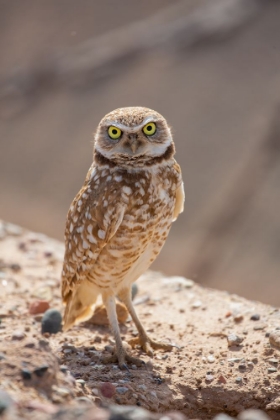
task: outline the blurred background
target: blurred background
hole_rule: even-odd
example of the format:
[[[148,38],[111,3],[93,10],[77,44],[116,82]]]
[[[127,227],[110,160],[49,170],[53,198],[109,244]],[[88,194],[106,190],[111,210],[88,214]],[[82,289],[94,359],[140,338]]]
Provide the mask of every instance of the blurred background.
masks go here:
[[[174,225],[164,249],[152,268],[173,275],[184,275],[204,285],[223,289],[278,306],[280,302],[280,91],[280,2],[271,0],[140,0],[28,0],[22,1],[0,0],[0,217],[62,240],[66,214],[73,198],[81,186],[92,160],[92,134],[103,115],[118,107],[139,105],[152,108],[163,114],[173,128],[178,160],[182,168],[185,183],[186,201],[185,211]]]

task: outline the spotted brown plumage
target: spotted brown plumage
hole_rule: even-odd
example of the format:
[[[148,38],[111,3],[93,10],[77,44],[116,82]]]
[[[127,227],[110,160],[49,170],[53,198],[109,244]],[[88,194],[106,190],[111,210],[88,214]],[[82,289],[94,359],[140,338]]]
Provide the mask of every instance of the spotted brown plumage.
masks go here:
[[[139,360],[128,355],[123,348],[116,315],[115,300],[116,295],[124,302],[139,332],[139,337],[131,341],[133,345],[139,343],[148,354],[152,354],[152,348],[170,349],[172,345],[154,341],[148,337],[135,312],[131,300],[131,286],[143,272],[147,270],[160,251],[167,237],[172,223],[183,210],[184,193],[180,167],[173,157],[175,150],[171,133],[165,119],[155,111],[140,107],[118,109],[106,115],[101,121],[95,134],[94,157],[83,186],[73,201],[68,212],[65,233],[65,254],[62,275],[62,297],[66,306],[64,316],[64,331],[73,325],[89,318],[92,314],[92,307],[100,293],[102,296],[116,343],[116,353],[105,361],[117,361],[122,368],[127,361],[139,364]],[[143,127],[147,133],[154,127],[148,124],[156,124],[156,131],[150,136],[144,133]],[[114,140],[109,133],[120,136]]]

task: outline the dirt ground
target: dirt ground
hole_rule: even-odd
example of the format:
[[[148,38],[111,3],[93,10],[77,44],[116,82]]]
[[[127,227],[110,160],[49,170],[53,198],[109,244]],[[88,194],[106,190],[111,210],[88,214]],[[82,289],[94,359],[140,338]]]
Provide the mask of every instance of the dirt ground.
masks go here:
[[[122,410],[146,409],[153,413],[173,412],[165,418],[174,419],[196,419],[207,420],[222,412],[234,416],[248,408],[262,409],[274,420],[280,419],[280,373],[278,369],[280,351],[280,310],[227,293],[204,288],[182,277],[169,277],[153,272],[148,272],[137,281],[138,291],[134,301],[137,311],[151,336],[168,340],[177,345],[168,354],[157,350],[151,359],[139,349],[130,350],[133,355],[141,357],[145,363],[141,369],[131,365],[129,371],[121,371],[116,364],[103,365],[100,358],[112,350],[113,342],[108,325],[96,325],[91,321],[75,327],[66,333],[42,334],[41,329],[43,314],[36,313],[34,302],[47,301],[52,309],[63,310],[60,297],[60,273],[63,255],[63,244],[45,236],[24,230],[17,226],[2,222],[0,226],[0,280],[1,284],[0,307],[0,409],[5,403],[10,407],[5,418],[14,419],[57,419],[84,418],[108,419],[108,411],[96,407],[118,406]],[[125,342],[137,334],[132,321],[123,314],[122,337]],[[142,410],[137,419],[160,418],[158,414],[146,414]],[[137,417],[121,417],[111,412],[110,419]],[[94,322],[100,321],[97,315]]]

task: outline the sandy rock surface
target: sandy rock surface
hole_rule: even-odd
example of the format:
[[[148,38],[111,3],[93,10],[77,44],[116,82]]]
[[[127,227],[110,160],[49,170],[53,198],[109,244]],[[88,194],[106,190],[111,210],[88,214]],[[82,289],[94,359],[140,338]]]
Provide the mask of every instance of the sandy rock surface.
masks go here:
[[[149,334],[155,338],[169,340],[175,345],[171,353],[156,351],[152,360],[139,349],[131,349],[132,354],[142,358],[145,363],[141,369],[131,365],[129,371],[121,371],[117,365],[102,365],[101,357],[112,350],[114,344],[108,325],[101,325],[105,316],[100,307],[91,321],[75,327],[66,333],[42,334],[42,320],[46,313],[34,313],[30,308],[48,306],[39,302],[48,302],[51,310],[63,311],[60,297],[60,274],[63,256],[63,244],[44,236],[24,230],[19,227],[2,222],[0,226],[0,389],[0,409],[7,404],[6,418],[50,419],[79,418],[83,419],[134,418],[135,410],[139,410],[137,419],[164,418],[160,413],[173,412],[168,415],[170,419],[212,419],[220,412],[234,417],[246,409],[262,409],[273,419],[280,419],[280,372],[278,368],[280,357],[280,310],[257,302],[252,302],[237,296],[204,288],[182,277],[165,277],[159,273],[149,272],[142,276],[137,283],[139,290],[133,302]],[[123,340],[127,342],[137,334],[134,325],[120,304],[120,317],[124,322],[121,326]],[[114,408],[113,404],[131,406]],[[120,414],[113,410],[123,410]]]

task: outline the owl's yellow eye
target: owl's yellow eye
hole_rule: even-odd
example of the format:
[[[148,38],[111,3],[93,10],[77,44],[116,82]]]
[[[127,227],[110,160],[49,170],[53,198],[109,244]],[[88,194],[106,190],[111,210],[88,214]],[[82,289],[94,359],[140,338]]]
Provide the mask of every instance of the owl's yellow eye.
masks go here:
[[[110,138],[115,139],[115,140],[120,138],[122,133],[122,132],[119,128],[114,126],[110,126],[108,129],[108,134]]]
[[[156,131],[156,124],[152,122],[151,122],[147,124],[146,124],[143,129],[144,134],[146,134],[148,136],[152,136]]]

